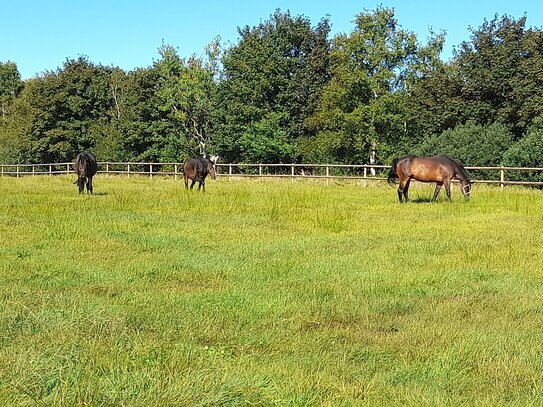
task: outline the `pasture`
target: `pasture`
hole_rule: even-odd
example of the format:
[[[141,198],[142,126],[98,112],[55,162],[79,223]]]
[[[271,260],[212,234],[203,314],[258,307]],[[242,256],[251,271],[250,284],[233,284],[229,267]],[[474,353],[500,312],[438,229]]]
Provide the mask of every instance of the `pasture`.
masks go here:
[[[0,178],[0,405],[376,405],[465,405],[512,406],[543,405],[543,191],[518,188],[498,189],[475,184],[470,202],[464,201],[456,184],[449,203],[441,193],[437,203],[428,203],[434,187],[412,184],[409,204],[398,204],[396,190],[384,184],[304,182],[285,180],[208,180],[206,194],[184,192],[181,179],[100,177],[94,179],[94,195],[78,194],[74,176]]]

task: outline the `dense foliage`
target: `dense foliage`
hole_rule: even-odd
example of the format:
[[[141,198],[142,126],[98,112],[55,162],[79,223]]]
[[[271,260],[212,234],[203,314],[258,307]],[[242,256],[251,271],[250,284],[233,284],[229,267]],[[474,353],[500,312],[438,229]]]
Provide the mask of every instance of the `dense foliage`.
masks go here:
[[[512,134],[507,126],[497,123],[485,126],[470,121],[463,125],[459,125],[453,129],[448,129],[436,137],[431,136],[422,141],[419,145],[414,148],[415,153],[421,155],[444,154],[455,158],[461,161],[464,165],[473,166],[499,166],[503,161],[504,154],[513,144]],[[484,179],[484,172],[479,172],[471,170],[470,173],[475,176],[480,176]]]
[[[239,28],[239,42],[224,48],[217,37],[206,49],[205,56],[181,57],[172,45],[162,44],[159,49],[160,58],[149,67],[126,71],[96,64],[83,57],[66,60],[62,67],[22,81],[15,62],[0,62],[0,163],[70,161],[81,149],[93,150],[100,160],[161,161],[179,161],[187,157],[213,153],[230,162],[312,162],[367,163],[371,150],[376,150],[378,163],[389,163],[392,157],[407,153],[451,154],[470,165],[543,165],[541,120],[543,111],[543,30],[526,27],[526,17],[497,16],[471,31],[471,38],[458,45],[450,61],[441,60],[440,55],[445,39],[445,33],[432,34],[423,45],[412,32],[400,26],[392,9],[380,7],[372,11],[364,11],[355,17],[353,31],[330,38],[330,21],[325,17],[315,25],[306,17],[278,11],[257,25]]]

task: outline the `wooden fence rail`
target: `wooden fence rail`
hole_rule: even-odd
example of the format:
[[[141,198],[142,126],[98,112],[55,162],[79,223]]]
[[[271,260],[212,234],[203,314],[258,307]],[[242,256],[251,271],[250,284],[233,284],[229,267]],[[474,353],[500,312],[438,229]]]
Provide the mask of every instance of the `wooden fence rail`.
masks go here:
[[[312,178],[329,180],[333,179],[386,180],[386,174],[391,166],[363,164],[357,165],[335,164],[288,164],[274,163],[270,164],[260,163],[256,164],[248,163],[240,164],[217,164],[217,176],[224,177],[288,178],[295,179]],[[157,175],[178,177],[182,175],[182,163],[104,162],[99,162],[99,173],[131,176],[132,175],[142,175],[152,177]],[[0,176],[30,176],[68,174],[73,173],[73,163],[69,162],[62,163],[28,164],[0,164]],[[467,171],[473,170],[497,174],[497,179],[473,179],[474,183],[498,184],[502,187],[508,185],[543,186],[543,181],[522,181],[508,180],[505,175],[510,172],[520,172],[543,173],[543,168],[537,167],[516,167],[466,166]]]

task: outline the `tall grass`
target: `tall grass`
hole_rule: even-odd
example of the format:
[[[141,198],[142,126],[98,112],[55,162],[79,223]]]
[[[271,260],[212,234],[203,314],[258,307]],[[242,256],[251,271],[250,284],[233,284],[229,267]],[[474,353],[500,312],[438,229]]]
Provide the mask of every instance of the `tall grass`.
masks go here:
[[[80,195],[69,177],[0,178],[0,405],[508,405],[543,405],[543,192],[526,189],[497,189],[476,185],[471,201],[464,202],[455,188],[452,202],[425,203],[433,190],[428,186],[413,186],[411,194],[418,203],[398,205],[396,192],[388,186],[345,183],[325,185],[320,182],[228,180],[209,181],[206,194],[187,193],[172,179],[96,177],[94,196]]]

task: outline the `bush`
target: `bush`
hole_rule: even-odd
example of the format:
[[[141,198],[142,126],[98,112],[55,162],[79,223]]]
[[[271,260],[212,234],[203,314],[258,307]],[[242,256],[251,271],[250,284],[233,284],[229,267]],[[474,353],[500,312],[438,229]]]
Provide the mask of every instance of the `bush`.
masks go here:
[[[504,155],[504,166],[521,167],[543,167],[543,126],[539,126],[530,130],[527,135],[508,149]],[[506,177],[508,180],[527,181],[543,181],[543,172],[509,171]]]
[[[459,160],[466,166],[499,166],[502,162],[504,152],[508,150],[513,144],[513,136],[507,127],[501,124],[496,123],[488,126],[481,126],[473,122],[469,122],[452,129],[447,130],[438,136],[432,136],[428,137],[415,149],[415,153],[419,155],[447,155]],[[486,179],[495,178],[497,174],[491,174],[487,171],[479,171],[469,170],[470,175],[475,178],[484,178]]]

